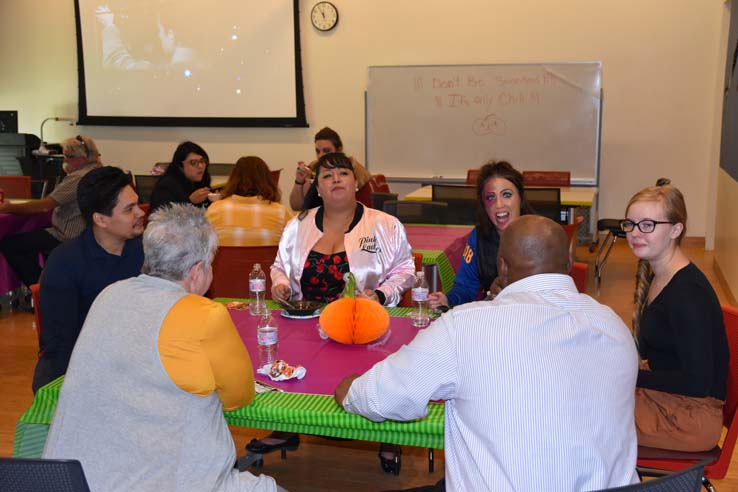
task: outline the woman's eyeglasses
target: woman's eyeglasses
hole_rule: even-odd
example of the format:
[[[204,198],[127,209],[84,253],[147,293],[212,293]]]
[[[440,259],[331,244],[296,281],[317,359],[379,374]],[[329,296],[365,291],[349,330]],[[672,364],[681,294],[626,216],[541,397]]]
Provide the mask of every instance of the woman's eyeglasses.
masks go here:
[[[203,165],[203,166],[207,164],[207,161],[203,158],[199,158],[201,159],[191,159],[186,161],[186,163],[193,167],[197,167],[201,165]]]
[[[666,221],[657,221],[649,219],[645,219],[638,222],[635,222],[628,219],[620,221],[620,226],[623,231],[627,233],[631,232],[637,227],[641,233],[652,233],[655,229],[657,224],[675,224],[674,222]]]

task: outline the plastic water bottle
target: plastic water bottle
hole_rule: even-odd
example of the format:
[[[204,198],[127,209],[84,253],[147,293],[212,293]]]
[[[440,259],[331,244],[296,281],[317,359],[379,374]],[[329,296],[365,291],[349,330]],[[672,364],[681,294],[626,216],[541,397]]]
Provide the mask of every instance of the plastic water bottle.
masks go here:
[[[265,301],[266,280],[265,273],[262,271],[260,263],[255,263],[249,277],[249,290],[250,300],[249,309],[251,314],[257,316],[263,315],[267,311]]]
[[[430,322],[429,309],[429,289],[423,271],[416,272],[416,281],[411,293],[413,307],[411,315],[412,325],[416,327],[424,327],[428,326]]]
[[[265,310],[257,325],[257,340],[258,348],[259,368],[272,363],[278,359],[278,327],[276,322],[269,310]]]

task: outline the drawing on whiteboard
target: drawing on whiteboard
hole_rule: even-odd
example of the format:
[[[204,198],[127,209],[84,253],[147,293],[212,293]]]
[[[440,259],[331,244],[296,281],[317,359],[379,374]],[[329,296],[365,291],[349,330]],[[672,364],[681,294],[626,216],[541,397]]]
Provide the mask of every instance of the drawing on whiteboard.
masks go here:
[[[474,134],[481,136],[491,134],[499,136],[504,136],[506,133],[506,121],[492,112],[483,118],[479,118],[474,120],[472,127]]]

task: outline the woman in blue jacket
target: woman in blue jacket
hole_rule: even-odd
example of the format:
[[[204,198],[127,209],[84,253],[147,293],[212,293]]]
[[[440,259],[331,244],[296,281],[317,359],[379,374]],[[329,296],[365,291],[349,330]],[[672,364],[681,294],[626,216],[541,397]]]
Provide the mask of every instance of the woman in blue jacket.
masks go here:
[[[430,295],[430,305],[434,310],[442,306],[451,307],[476,300],[480,295],[480,291],[495,290],[492,285],[497,276],[497,266],[496,261],[501,233],[511,221],[523,214],[531,213],[524,197],[523,176],[506,161],[495,162],[491,161],[481,167],[477,183],[477,193],[479,204],[477,211],[477,224],[470,234],[462,258],[461,264],[451,291],[446,295],[442,292],[436,292]]]

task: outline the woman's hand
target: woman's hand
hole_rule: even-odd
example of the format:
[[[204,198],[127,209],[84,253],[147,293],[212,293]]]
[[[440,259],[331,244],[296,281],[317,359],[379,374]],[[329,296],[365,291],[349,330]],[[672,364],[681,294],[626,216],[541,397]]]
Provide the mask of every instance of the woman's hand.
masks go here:
[[[302,186],[308,180],[312,178],[312,173],[307,165],[303,161],[299,161],[297,167],[296,172],[295,185]]]
[[[441,292],[435,292],[430,294],[429,295],[429,305],[433,310],[437,309],[441,306],[449,307],[447,297]]]
[[[284,284],[277,284],[273,285],[271,291],[272,299],[276,301],[289,301],[291,294],[291,290],[289,286]]]
[[[208,187],[202,187],[192,192],[189,196],[189,201],[194,204],[198,205],[204,202],[207,198],[210,191]]]
[[[376,302],[379,302],[379,298],[375,291],[370,289],[366,289],[362,292],[358,292],[361,297],[365,297]]]

